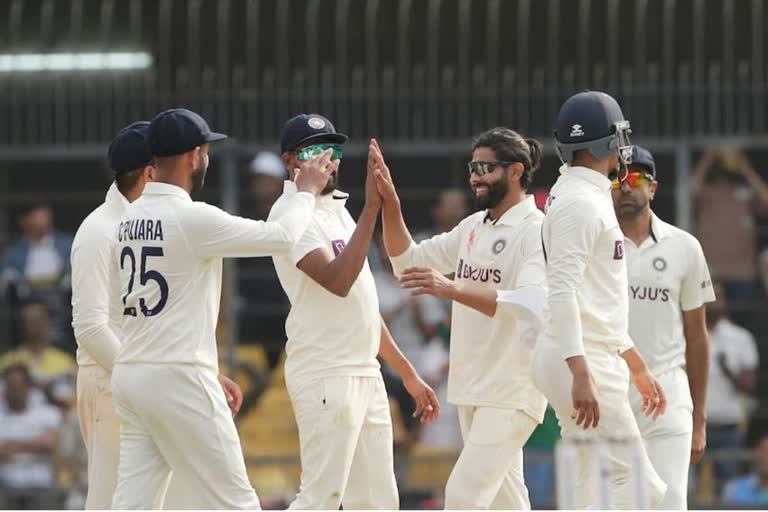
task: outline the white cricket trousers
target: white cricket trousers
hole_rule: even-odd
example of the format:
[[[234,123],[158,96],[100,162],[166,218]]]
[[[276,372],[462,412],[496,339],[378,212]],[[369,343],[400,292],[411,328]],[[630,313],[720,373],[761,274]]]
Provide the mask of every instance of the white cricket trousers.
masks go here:
[[[530,502],[523,474],[523,447],[538,424],[532,417],[520,410],[485,407],[477,407],[458,405],[460,425],[464,446],[447,482],[445,494],[445,508],[450,510],[465,509],[485,509],[530,510]]]
[[[586,356],[598,393],[600,419],[597,428],[588,432],[606,443],[605,457],[603,461],[607,478],[609,503],[613,509],[637,509],[637,490],[643,486],[651,508],[659,507],[667,487],[655,471],[641,442],[640,432],[630,405],[628,393],[629,371],[624,360],[614,351],[588,347],[586,351]],[[571,417],[573,406],[571,393],[572,375],[556,344],[547,340],[539,340],[534,351],[533,372],[534,383],[547,398],[555,411],[561,427],[561,434],[564,440],[578,440],[584,438],[585,432]],[[594,494],[600,483],[594,481],[593,468],[589,452],[579,448],[576,452],[577,460],[573,472],[573,496],[576,509],[599,506],[599,497]],[[640,453],[640,464],[644,469],[636,468],[635,452],[627,448],[627,443],[610,442],[616,439],[622,439],[628,442],[636,439]],[[636,478],[643,478],[641,483]]]
[[[289,508],[297,510],[338,510],[341,503],[345,510],[374,509],[399,509],[399,497],[394,474],[393,453],[393,434],[388,399],[381,375],[374,377],[332,377],[322,378],[293,389],[289,381],[288,388],[299,431],[302,470],[300,488],[297,496]]]
[[[113,404],[109,372],[97,365],[87,365],[79,367],[77,378],[77,409],[81,431],[87,452],[88,472],[88,489],[85,508],[89,510],[102,510],[110,508],[116,485],[120,448],[120,419]]]
[[[116,486],[120,451],[120,430],[121,422],[114,405],[111,390],[110,374],[98,365],[88,365],[79,367],[77,379],[77,405],[81,431],[88,456],[88,491],[85,508],[89,510],[105,510],[111,507]],[[197,489],[182,484],[178,477],[171,479],[163,508],[170,510],[199,509],[196,499]]]
[[[668,402],[666,413],[654,421],[642,413],[642,398],[633,386],[630,390],[630,400],[648,455],[655,470],[668,487],[667,493],[660,507],[669,510],[686,510],[693,423],[692,411],[693,407],[687,374],[683,368],[678,367],[656,376],[665,392]]]
[[[120,439],[120,458],[117,487],[112,504],[112,509],[162,509],[171,473],[197,492],[196,502],[200,509],[260,509],[259,501],[247,475],[239,438],[215,370],[193,365],[137,364],[116,364],[113,371],[112,386],[116,408],[122,420]]]

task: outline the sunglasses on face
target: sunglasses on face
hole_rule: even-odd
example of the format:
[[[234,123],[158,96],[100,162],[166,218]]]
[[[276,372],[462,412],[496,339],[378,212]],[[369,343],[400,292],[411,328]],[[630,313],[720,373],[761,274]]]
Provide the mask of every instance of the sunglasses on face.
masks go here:
[[[467,164],[469,171],[470,175],[474,173],[475,174],[480,177],[493,172],[498,166],[505,167],[515,162],[508,161],[472,161]]]
[[[645,185],[654,181],[652,177],[644,173],[640,172],[632,172],[627,174],[624,181],[619,181],[618,177],[614,178],[611,183],[611,187],[613,190],[617,190],[621,188],[623,182],[626,182],[630,188],[636,188]]]
[[[342,158],[342,149],[340,144],[328,143],[311,145],[297,151],[297,159],[301,161],[306,161],[322,153],[328,149],[333,149],[332,153],[331,160],[338,160]]]

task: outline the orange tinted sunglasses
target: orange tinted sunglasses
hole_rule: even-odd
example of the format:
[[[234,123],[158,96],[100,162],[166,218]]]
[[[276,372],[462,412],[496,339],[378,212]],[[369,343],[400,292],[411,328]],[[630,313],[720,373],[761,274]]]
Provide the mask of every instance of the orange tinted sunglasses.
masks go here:
[[[631,172],[626,175],[625,182],[632,188],[636,188],[652,182],[655,180],[652,177],[645,173],[639,172]],[[622,183],[618,179],[614,179],[611,183],[611,187],[613,190],[617,190],[621,188]]]

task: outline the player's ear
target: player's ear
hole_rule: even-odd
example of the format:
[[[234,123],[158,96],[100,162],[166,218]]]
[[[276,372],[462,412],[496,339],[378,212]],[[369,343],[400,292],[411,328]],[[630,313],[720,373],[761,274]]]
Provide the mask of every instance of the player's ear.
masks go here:
[[[653,200],[655,196],[655,194],[658,188],[658,182],[656,181],[652,181],[654,182],[651,182],[649,187],[650,193],[650,199]]]
[[[512,177],[513,181],[521,182],[522,176],[524,172],[524,164],[517,162],[511,164],[509,168],[512,172],[510,173]]]
[[[148,165],[144,168],[143,172],[145,177],[145,181],[150,182],[156,181],[155,180],[155,176],[156,170],[154,166],[155,165]]]

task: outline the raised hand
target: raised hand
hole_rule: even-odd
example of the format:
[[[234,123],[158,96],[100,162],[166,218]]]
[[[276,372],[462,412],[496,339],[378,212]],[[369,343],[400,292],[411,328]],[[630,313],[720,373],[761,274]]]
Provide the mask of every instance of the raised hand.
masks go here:
[[[334,162],[331,161],[332,149],[327,149],[324,152],[301,163],[295,174],[294,180],[296,184],[297,188],[300,192],[309,192],[317,197],[323,191],[327,184],[331,174],[338,167],[338,161]]]

